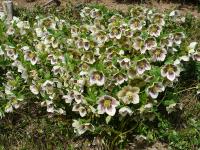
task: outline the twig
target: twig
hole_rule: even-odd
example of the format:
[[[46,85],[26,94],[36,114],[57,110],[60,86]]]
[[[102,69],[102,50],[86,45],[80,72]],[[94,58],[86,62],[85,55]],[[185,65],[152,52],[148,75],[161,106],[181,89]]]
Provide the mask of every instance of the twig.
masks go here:
[[[177,92],[175,93],[172,94],[177,94],[181,93],[195,89],[199,88],[196,86],[195,87],[191,87]]]

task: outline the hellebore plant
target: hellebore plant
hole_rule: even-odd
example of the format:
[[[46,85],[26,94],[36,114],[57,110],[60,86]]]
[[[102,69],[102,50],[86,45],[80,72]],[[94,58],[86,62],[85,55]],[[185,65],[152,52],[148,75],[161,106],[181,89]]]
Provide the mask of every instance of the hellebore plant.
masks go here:
[[[0,47],[0,58],[2,63],[0,67],[5,68],[4,78],[0,80],[1,114],[11,112],[23,106],[27,99],[34,99],[41,103],[42,106],[47,108],[47,112],[58,115],[67,115],[72,112],[74,132],[80,135],[88,131],[94,132],[101,127],[102,120],[109,123],[108,119],[121,121],[121,118],[127,118],[127,120],[137,121],[154,120],[153,112],[157,111],[159,96],[176,82],[184,69],[182,63],[192,60],[196,61],[200,61],[200,52],[198,49],[198,43],[192,42],[190,45],[187,40],[187,35],[184,31],[168,30],[168,26],[175,22],[185,21],[175,12],[161,14],[153,10],[140,7],[135,7],[131,9],[129,15],[124,16],[119,14],[107,15],[109,13],[96,8],[86,7],[80,10],[81,24],[72,24],[53,15],[47,17],[37,16],[32,23],[16,17],[5,28],[2,35],[5,35],[4,40]],[[4,16],[0,15],[0,23],[6,25],[7,23]],[[169,111],[172,106],[166,106]]]

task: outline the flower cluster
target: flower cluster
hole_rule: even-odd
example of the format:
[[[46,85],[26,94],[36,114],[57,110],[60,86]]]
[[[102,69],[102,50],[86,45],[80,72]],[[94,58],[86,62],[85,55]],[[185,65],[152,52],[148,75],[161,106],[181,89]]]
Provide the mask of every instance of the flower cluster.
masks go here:
[[[152,10],[139,7],[131,8],[129,16],[123,16],[119,14],[115,14],[108,18],[101,10],[94,8],[86,7],[81,10],[80,14],[82,23],[78,25],[71,24],[55,16],[44,17],[40,16],[36,17],[33,23],[21,20],[15,16],[5,30],[5,42],[1,43],[0,54],[1,63],[6,65],[0,65],[6,71],[4,79],[0,79],[0,97],[6,102],[0,107],[6,112],[11,112],[19,107],[28,99],[35,99],[40,100],[42,106],[47,108],[47,112],[56,114],[65,115],[70,112],[73,114],[74,118],[73,126],[77,134],[83,134],[88,130],[93,132],[98,125],[96,120],[109,116],[120,118],[131,116],[142,116],[151,112],[153,107],[157,105],[157,99],[160,95],[169,86],[173,86],[173,83],[178,81],[181,71],[183,71],[182,62],[191,60],[200,61],[200,53],[196,48],[198,43],[194,42],[185,47],[181,45],[187,45],[185,32],[170,31],[165,27],[176,19],[176,13],[162,14]],[[3,16],[1,14],[1,22],[6,23]]]

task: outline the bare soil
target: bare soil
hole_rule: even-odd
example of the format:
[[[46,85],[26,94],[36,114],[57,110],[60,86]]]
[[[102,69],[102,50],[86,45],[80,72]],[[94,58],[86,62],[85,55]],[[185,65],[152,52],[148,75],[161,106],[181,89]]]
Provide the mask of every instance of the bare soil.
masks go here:
[[[161,11],[169,10],[174,9],[180,9],[183,14],[190,13],[194,15],[195,16],[200,17],[200,13],[197,11],[197,7],[193,5],[181,5],[177,3],[167,2],[158,2],[154,0],[151,0],[151,1],[145,4],[139,4],[141,5],[146,7],[155,8]],[[120,3],[116,1],[118,0],[60,0],[61,2],[61,7],[65,7],[67,2],[68,3],[70,2],[75,5],[83,3],[97,3],[102,4],[111,9],[113,9],[125,12],[131,7],[135,5],[139,5],[135,2],[129,3],[124,2]],[[15,6],[17,7],[21,7],[25,8],[30,9],[37,5],[39,5],[41,6],[48,2],[50,0],[13,0]],[[4,0],[0,0],[0,3],[4,2],[2,1]],[[31,2],[26,2],[28,1],[33,1]],[[0,6],[1,8],[1,4]]]

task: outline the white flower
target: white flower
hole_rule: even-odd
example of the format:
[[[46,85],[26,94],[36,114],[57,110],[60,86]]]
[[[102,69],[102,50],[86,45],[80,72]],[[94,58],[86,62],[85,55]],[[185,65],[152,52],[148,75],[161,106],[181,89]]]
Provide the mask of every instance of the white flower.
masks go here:
[[[7,55],[10,59],[15,60],[18,58],[18,55],[14,49],[14,47],[10,46],[6,46],[5,50]]]
[[[151,51],[152,55],[152,59],[154,62],[157,61],[164,61],[166,57],[167,53],[167,51],[163,48],[158,47],[156,48],[155,48]]]
[[[177,66],[173,64],[167,64],[163,67],[162,67],[161,71],[161,75],[164,77],[168,77],[166,78],[170,80],[170,81],[174,81],[177,76],[179,76],[180,72],[180,68]]]
[[[128,80],[127,76],[125,74],[121,73],[118,73],[114,75],[113,78],[115,82],[115,85],[120,85],[124,83],[124,82]]]
[[[177,104],[175,103],[174,103],[170,104],[170,105],[166,107],[167,112],[170,113],[174,111],[175,111],[176,107]]]
[[[110,96],[107,95],[100,97],[97,103],[98,103],[98,108],[97,106],[98,114],[102,114],[106,113],[111,116],[114,116],[116,112],[116,108],[120,103],[114,98]]]
[[[94,131],[94,126],[90,123],[81,123],[81,122],[77,120],[73,120],[72,127],[74,128],[74,132],[78,134],[78,135],[82,135],[83,134],[87,131],[89,130],[90,131]]]
[[[47,94],[53,94],[54,84],[52,81],[48,80],[46,80],[41,86],[41,88],[42,90],[47,92]]]
[[[140,89],[137,87],[126,86],[122,88],[122,90],[117,93],[118,98],[125,104],[131,104],[129,103],[138,104],[139,102],[139,93]]]
[[[121,68],[128,69],[129,69],[129,68],[131,65],[130,59],[129,58],[125,58],[121,60],[118,60],[119,63]]]
[[[31,62],[32,65],[34,65],[38,62],[38,58],[36,54],[30,51],[25,51],[24,59]]]
[[[153,85],[147,88],[147,93],[151,98],[156,99],[158,97],[159,93],[164,91],[165,89],[165,87],[161,84],[163,83],[153,83]]]
[[[33,94],[38,95],[39,94],[39,90],[37,86],[35,85],[30,85],[30,90]]]
[[[98,86],[103,86],[105,82],[105,77],[103,73],[98,71],[92,71],[90,75],[90,77],[89,81],[90,85],[95,85],[96,84]]]
[[[173,40],[175,44],[179,46],[182,42],[182,41],[185,37],[185,34],[182,32],[176,32],[178,33],[174,33],[174,35],[172,36],[174,36]]]
[[[152,50],[152,49],[157,47],[157,43],[155,38],[152,37],[145,40],[145,45],[147,50]]]
[[[42,29],[40,28],[35,28],[35,30],[37,37],[43,37],[44,35],[44,33]]]
[[[78,104],[74,103],[72,110],[72,111],[79,112],[79,113],[81,117],[85,117],[87,113],[86,108],[84,107],[80,104]]]
[[[136,18],[135,18],[133,19],[132,19],[129,21],[130,29],[134,31],[135,30],[141,30],[143,26],[143,22],[140,20]]]
[[[191,42],[189,46],[187,47],[188,51],[188,53],[194,53],[195,52],[195,48],[196,48],[198,43],[196,42]]]
[[[155,37],[159,37],[161,33],[162,29],[163,28],[155,24],[151,24],[148,29],[149,36],[150,35]]]
[[[53,66],[52,71],[54,75],[58,75],[58,74],[62,75],[64,68],[60,66]]]
[[[143,60],[139,60],[136,65],[136,70],[138,74],[143,74],[146,70],[150,70],[151,68],[150,63],[145,59],[141,59]]]
[[[119,109],[119,114],[123,117],[125,117],[127,115],[131,116],[133,113],[133,111],[128,107],[123,107]]]

